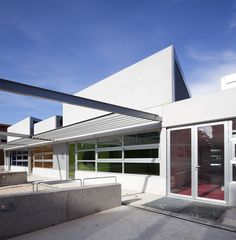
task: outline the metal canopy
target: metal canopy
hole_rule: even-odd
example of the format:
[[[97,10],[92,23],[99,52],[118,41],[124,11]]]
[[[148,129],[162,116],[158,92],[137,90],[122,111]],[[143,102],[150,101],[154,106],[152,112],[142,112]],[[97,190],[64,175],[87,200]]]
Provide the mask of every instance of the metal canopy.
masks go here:
[[[161,117],[155,114],[145,112],[133,109],[120,106],[107,103],[89,99],[64,93],[46,89],[33,86],[12,81],[3,79],[0,78],[0,90],[13,93],[24,95],[52,100],[75,105],[96,109],[109,112],[114,113],[141,118],[150,120],[155,121],[162,121]]]
[[[155,129],[160,128],[161,122],[154,121],[135,117],[126,116],[118,114],[108,114],[106,115],[89,120],[81,122],[53,130],[35,135],[30,139],[20,139],[12,141],[4,145],[0,145],[0,148],[7,150],[13,149],[24,148],[28,148],[48,144],[53,144],[63,142],[70,142],[75,141],[80,139],[93,138],[116,132],[127,131],[127,129],[133,129],[142,127],[146,129]]]

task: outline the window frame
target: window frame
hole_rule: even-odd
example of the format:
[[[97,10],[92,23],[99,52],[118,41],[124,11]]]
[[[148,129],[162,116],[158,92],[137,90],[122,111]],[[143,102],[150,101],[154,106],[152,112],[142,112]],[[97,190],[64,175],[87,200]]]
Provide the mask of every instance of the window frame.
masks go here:
[[[98,170],[98,164],[101,163],[121,163],[122,167],[122,172],[120,173],[115,172],[117,173],[115,174],[127,174],[138,175],[142,175],[144,174],[130,173],[125,173],[125,163],[150,163],[159,164],[159,169],[162,169],[161,168],[160,153],[161,155],[160,142],[160,137],[159,138],[159,142],[150,144],[127,145],[124,145],[124,137],[127,135],[125,134],[121,135],[108,136],[107,139],[114,137],[121,138],[121,146],[109,147],[98,147],[98,143],[99,139],[105,138],[107,137],[103,137],[94,139],[77,141],[75,144],[76,145],[75,150],[75,157],[76,161],[75,166],[76,171],[87,171],[85,170],[79,170],[78,167],[78,163],[83,162],[95,162],[95,171],[91,170],[92,171],[88,170],[90,172],[101,172],[99,171]],[[157,149],[158,153],[158,157],[152,158],[125,158],[125,151],[128,150],[146,150],[149,149]],[[95,160],[78,160],[78,153],[81,152],[85,152],[88,151],[95,151]],[[98,155],[101,152],[111,152],[114,151],[121,151],[121,158],[99,158]],[[95,143],[95,148],[93,149],[84,149],[82,150],[77,147],[79,143],[85,141],[90,141]],[[160,131],[158,130],[147,130],[149,131],[145,131],[126,134],[128,135],[143,134],[141,133],[155,132],[155,131],[160,135]],[[159,175],[151,175],[154,176],[160,176],[160,170],[159,171]]]

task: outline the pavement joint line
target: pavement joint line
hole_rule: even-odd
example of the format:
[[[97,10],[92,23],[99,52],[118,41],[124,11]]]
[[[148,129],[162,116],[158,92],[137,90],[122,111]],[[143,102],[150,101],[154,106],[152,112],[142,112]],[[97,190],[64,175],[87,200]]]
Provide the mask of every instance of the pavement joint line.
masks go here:
[[[159,210],[159,211],[153,208],[141,206],[136,206],[122,203],[123,206],[127,206],[133,208],[140,209],[142,210],[151,212],[156,213],[170,217],[177,218],[175,219],[180,219],[186,221],[199,224],[200,225],[202,225],[210,227],[227,231],[231,232],[236,233],[236,230],[230,229],[232,228],[223,227],[220,225],[213,225],[209,223],[205,223],[199,220],[190,219],[175,215],[170,213],[171,212],[165,211]]]

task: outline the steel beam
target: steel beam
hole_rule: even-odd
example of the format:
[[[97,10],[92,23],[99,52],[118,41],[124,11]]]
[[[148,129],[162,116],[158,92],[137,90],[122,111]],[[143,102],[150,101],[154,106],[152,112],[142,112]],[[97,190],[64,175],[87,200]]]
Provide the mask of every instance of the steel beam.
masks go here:
[[[96,109],[108,112],[131,116],[150,120],[155,121],[162,121],[161,117],[155,114],[145,112],[133,109],[120,106],[107,103],[89,99],[64,93],[56,91],[33,86],[12,81],[3,79],[0,78],[0,90],[13,93],[18,94],[35,97],[56,101],[89,108]]]
[[[31,136],[29,135],[17,133],[10,132],[6,132],[0,131],[0,135],[3,136],[9,136],[23,138],[31,138]]]

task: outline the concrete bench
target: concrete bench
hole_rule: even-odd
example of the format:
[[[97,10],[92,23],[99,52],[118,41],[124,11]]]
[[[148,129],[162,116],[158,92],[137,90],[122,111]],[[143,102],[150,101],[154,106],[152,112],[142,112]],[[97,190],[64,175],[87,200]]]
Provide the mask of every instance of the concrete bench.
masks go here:
[[[27,172],[0,172],[0,187],[5,186],[20,184],[23,184],[27,182]]]

